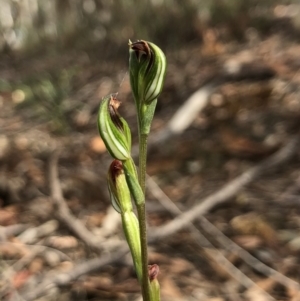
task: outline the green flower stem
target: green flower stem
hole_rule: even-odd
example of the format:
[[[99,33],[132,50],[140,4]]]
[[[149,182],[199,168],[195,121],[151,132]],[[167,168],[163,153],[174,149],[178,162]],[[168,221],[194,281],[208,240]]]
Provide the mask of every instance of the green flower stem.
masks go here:
[[[141,249],[142,267],[143,281],[142,285],[143,295],[143,300],[146,301],[150,301],[150,284],[148,274],[148,263],[147,242],[146,223],[145,204],[142,204],[137,208],[138,218],[140,222],[140,233]]]
[[[150,283],[148,275],[148,263],[147,240],[146,216],[145,206],[145,202],[137,207],[138,218],[140,225],[140,231],[141,251],[142,261],[143,283],[142,285],[143,289],[143,295],[144,301],[150,301]],[[147,153],[147,143],[148,135],[144,134],[139,134],[139,163],[138,176],[140,185],[142,190],[145,196],[146,167]]]
[[[132,158],[130,158],[130,159],[123,162],[124,169],[127,183],[135,203],[136,207],[137,207],[141,204],[145,203],[145,196],[139,183],[136,168],[134,162]]]
[[[140,185],[145,196],[146,178],[146,173],[147,153],[147,146],[148,134],[140,134],[139,141],[139,162],[138,177]]]

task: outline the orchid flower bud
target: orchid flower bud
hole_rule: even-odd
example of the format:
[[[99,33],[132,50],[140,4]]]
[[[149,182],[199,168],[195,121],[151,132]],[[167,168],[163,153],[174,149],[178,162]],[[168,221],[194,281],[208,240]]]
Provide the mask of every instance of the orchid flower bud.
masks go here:
[[[159,273],[159,267],[157,264],[153,264],[148,266],[148,272],[150,283],[150,300],[153,301],[160,301],[160,287],[157,277]]]
[[[100,105],[98,115],[98,127],[99,133],[101,137],[104,142],[107,149],[113,158],[120,160],[126,160],[131,158],[130,152],[131,150],[131,134],[130,129],[127,123],[119,114],[117,110],[120,105],[120,101],[116,97],[115,95],[109,95],[104,98]]]
[[[129,62],[130,80],[131,86],[134,96],[136,103],[139,109],[141,104],[149,104],[158,97],[162,90],[165,76],[166,68],[166,58],[164,54],[161,49],[151,42],[147,42],[142,40],[137,40],[139,41],[133,43],[129,40],[129,51],[130,55]]]
[[[124,171],[122,162],[118,160],[114,160],[111,164],[109,168],[107,179],[112,205],[117,212],[121,214],[127,211],[132,211],[132,207],[130,191],[128,187]]]
[[[139,232],[139,223],[135,214],[132,209],[132,205],[131,200],[130,191],[127,184],[122,162],[118,160],[114,160],[110,165],[107,179],[112,204],[115,210],[121,214],[123,230],[132,255],[135,268],[138,278],[141,283],[142,277],[141,248]]]

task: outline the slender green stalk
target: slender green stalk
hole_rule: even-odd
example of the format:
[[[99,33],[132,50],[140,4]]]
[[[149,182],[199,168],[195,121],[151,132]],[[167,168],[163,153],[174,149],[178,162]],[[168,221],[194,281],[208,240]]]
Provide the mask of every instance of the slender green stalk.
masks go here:
[[[140,231],[141,251],[142,261],[143,281],[142,285],[143,293],[143,301],[150,301],[150,284],[148,274],[148,263],[147,240],[147,234],[146,219],[145,202],[137,206],[138,217],[140,224]],[[142,190],[145,196],[146,178],[146,172],[147,150],[147,141],[148,135],[143,134],[139,134],[139,163],[138,176],[140,185]]]
[[[150,301],[150,286],[148,274],[148,259],[147,246],[147,242],[146,223],[142,221],[146,221],[145,206],[145,204],[142,204],[137,208],[138,218],[140,222],[140,235],[141,247],[142,267],[143,281],[142,285],[143,297],[143,301]]]
[[[146,180],[146,173],[147,153],[147,146],[148,134],[139,134],[139,163],[138,176],[140,185],[144,194],[145,194]]]

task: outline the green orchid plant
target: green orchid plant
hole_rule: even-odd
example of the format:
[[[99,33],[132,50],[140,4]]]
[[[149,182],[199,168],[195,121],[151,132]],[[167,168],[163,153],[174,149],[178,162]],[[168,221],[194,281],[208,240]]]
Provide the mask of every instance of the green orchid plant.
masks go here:
[[[121,216],[123,230],[131,253],[138,280],[141,286],[144,301],[160,301],[160,290],[157,278],[159,271],[159,267],[155,264],[148,266],[147,238],[145,200],[146,165],[147,153],[147,143],[158,97],[162,91],[166,70],[166,59],[164,54],[161,49],[154,44],[143,40],[139,40],[133,43],[129,40],[129,71],[131,87],[136,107],[139,138],[139,163],[137,169],[131,155],[131,131],[126,121],[122,118],[118,112],[118,108],[121,102],[117,98],[115,94],[109,95],[103,98],[99,108],[98,119],[98,127],[99,133],[109,153],[114,159],[109,168],[107,179],[110,196],[112,204],[115,209]],[[133,200],[137,213],[137,217],[134,212],[131,200]]]

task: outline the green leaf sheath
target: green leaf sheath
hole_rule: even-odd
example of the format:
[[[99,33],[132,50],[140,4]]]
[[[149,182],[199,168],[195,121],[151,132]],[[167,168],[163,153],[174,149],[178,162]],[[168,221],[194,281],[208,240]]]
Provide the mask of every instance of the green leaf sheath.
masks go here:
[[[122,213],[121,212],[123,230],[132,255],[133,261],[139,282],[142,283],[142,268],[141,247],[139,233],[139,223],[133,211],[130,211]]]

